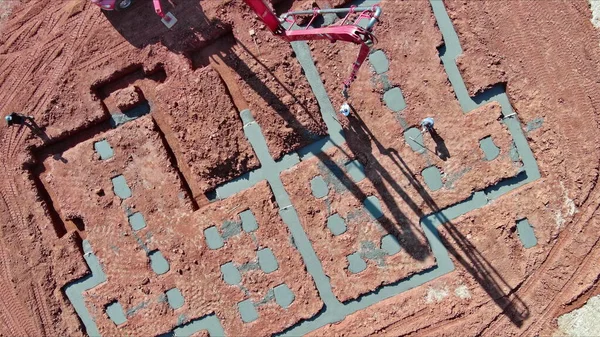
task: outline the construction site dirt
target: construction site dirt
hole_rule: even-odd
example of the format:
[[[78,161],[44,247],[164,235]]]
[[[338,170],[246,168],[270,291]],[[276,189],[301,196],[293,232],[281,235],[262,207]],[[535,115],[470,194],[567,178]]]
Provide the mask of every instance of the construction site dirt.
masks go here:
[[[341,90],[359,50],[357,44],[311,40],[290,43],[273,34],[244,1],[180,0],[162,4],[178,21],[168,29],[154,12],[151,1],[136,1],[125,11],[105,11],[88,1],[0,1],[0,111],[3,117],[15,111],[34,119],[0,127],[1,172],[0,203],[0,336],[219,336],[307,335],[474,336],[546,336],[567,334],[557,319],[600,296],[600,191],[597,186],[600,161],[600,30],[592,24],[592,12],[587,1],[504,2],[361,0],[272,1],[276,15],[295,10],[381,6],[382,13],[373,29],[376,40],[344,99]],[[325,14],[310,24],[320,27],[339,24],[345,14]],[[435,120],[434,129],[422,132],[420,122],[428,116]],[[337,111],[346,100],[351,107],[348,117]],[[304,29],[309,20],[301,20],[290,29]]]

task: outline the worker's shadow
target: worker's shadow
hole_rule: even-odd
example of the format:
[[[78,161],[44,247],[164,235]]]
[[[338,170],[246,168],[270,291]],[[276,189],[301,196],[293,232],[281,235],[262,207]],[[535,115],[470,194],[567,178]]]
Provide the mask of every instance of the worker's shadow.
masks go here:
[[[437,156],[442,160],[445,161],[449,158],[450,158],[450,153],[446,145],[444,140],[437,132],[433,127],[429,132],[432,138],[436,145],[434,151]]]
[[[129,9],[122,11],[103,11],[105,16],[119,34],[135,47],[141,49],[151,44],[160,43],[172,51],[178,53],[184,53],[201,48],[211,41],[230,29],[228,25],[217,19],[208,20],[198,0],[178,0],[176,8],[166,0],[161,0],[164,12],[171,12],[177,20],[173,27],[168,28],[162,23],[161,19],[154,11],[152,1],[137,0]],[[221,1],[205,2],[205,4],[216,7]]]

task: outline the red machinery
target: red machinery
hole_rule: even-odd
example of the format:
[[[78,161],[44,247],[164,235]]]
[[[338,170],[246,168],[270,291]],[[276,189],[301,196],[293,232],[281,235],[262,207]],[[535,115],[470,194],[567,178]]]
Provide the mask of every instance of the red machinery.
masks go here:
[[[377,5],[370,7],[359,7],[353,6],[349,8],[327,9],[317,9],[284,13],[279,19],[264,0],[243,0],[249,6],[250,6],[267,27],[271,30],[273,34],[288,42],[312,40],[328,40],[331,42],[341,41],[350,42],[360,45],[360,50],[355,62],[353,63],[351,72],[349,76],[343,83],[343,88],[342,93],[346,99],[348,96],[348,88],[355,79],[358,71],[368,55],[370,51],[370,47],[375,40],[372,30],[378,19],[381,14],[381,8]],[[344,19],[335,24],[326,27],[318,28],[309,27],[317,16],[329,13],[337,14],[340,13],[346,13]],[[313,15],[305,28],[301,28],[293,29],[299,16],[305,15]],[[368,19],[368,22],[364,28],[358,25],[364,19]],[[350,23],[349,23],[351,16],[355,13],[361,13]],[[289,24],[289,28],[284,28],[283,23],[286,22]]]
[[[370,47],[375,40],[372,30],[381,14],[381,8],[377,5],[370,7],[361,7],[351,6],[350,8],[322,9],[315,8],[311,10],[289,12],[277,17],[265,0],[244,0],[271,31],[275,35],[288,42],[314,40],[329,40],[330,42],[343,41],[360,45],[358,56],[352,66],[350,75],[343,83],[342,93],[346,99],[348,95],[348,90],[362,64],[370,52]],[[320,28],[314,28],[310,26],[319,15],[330,13],[335,14],[346,13],[344,19],[335,24]],[[90,0],[105,10],[124,9],[131,7],[134,0]],[[160,16],[163,23],[170,29],[178,21],[171,13],[163,13],[160,0],[152,0],[156,14]],[[298,16],[313,15],[305,28],[301,28],[296,24]],[[368,20],[367,24],[363,27],[359,25],[362,20]],[[283,26],[284,22],[290,25],[287,29]],[[353,20],[353,14],[357,14]]]

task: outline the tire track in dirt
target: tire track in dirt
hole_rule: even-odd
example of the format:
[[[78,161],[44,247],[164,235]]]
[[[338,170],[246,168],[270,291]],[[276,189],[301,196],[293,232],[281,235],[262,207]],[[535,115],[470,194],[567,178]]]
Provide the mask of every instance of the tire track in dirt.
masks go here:
[[[38,310],[40,321],[40,328],[45,336],[51,336],[56,335],[56,331],[54,331],[54,325],[51,323],[53,322],[52,315],[45,300],[46,296],[44,295],[44,291],[41,287],[37,281],[33,281],[31,285],[32,294],[36,305],[33,307]]]
[[[110,52],[101,53],[97,56],[90,59],[82,63],[81,62],[79,66],[75,66],[78,71],[91,67],[93,65],[101,63],[114,55],[117,55],[121,53],[126,49],[130,48],[131,46],[127,41],[123,40],[114,45],[109,48]]]
[[[597,210],[600,203],[600,191],[595,188],[593,197],[589,203],[597,207],[589,207],[575,219],[568,228],[561,233],[558,240],[551,250],[543,264],[531,275],[527,279],[525,283],[518,293],[521,298],[526,298],[527,294],[535,293],[536,288],[546,281],[543,275],[552,275],[549,271],[563,260],[563,251],[565,247],[574,242],[573,237],[576,235],[580,235],[582,230]],[[558,299],[561,295],[563,288],[570,286],[569,281],[574,278],[583,265],[596,262],[590,256],[589,252],[599,245],[597,241],[595,245],[591,247],[588,253],[576,270],[562,286],[560,290],[554,292],[553,296],[547,298],[547,303],[542,312],[542,317],[547,317],[549,312],[560,306]],[[504,329],[502,322],[504,315],[501,313],[494,318],[488,329],[481,332],[491,335],[497,335],[500,329]],[[535,320],[527,320],[522,328],[523,335],[527,335],[532,329],[540,324],[544,321],[539,318]]]
[[[0,315],[6,317],[3,319],[8,328],[8,335],[15,336],[42,336],[41,330],[35,328],[35,324],[33,324],[31,315],[25,309],[24,303],[19,300],[19,297],[12,285],[12,276],[10,272],[11,267],[10,262],[6,255],[6,249],[1,250],[2,265],[6,272],[10,275],[10,279],[4,278],[0,278]],[[14,212],[7,201],[3,191],[0,191],[0,197],[5,208],[10,213],[11,221],[15,220]],[[5,234],[3,230],[0,234],[0,246],[4,248],[8,248],[5,238]],[[18,243],[19,247],[23,247],[20,238]],[[20,233],[18,228],[15,237],[18,237]]]

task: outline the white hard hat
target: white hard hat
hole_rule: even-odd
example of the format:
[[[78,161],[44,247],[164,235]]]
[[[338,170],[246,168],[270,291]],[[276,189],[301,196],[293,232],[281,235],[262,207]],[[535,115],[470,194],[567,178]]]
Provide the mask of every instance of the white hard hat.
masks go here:
[[[6,122],[7,121],[11,121],[12,120],[12,116],[8,115],[6,116],[5,117]]]

